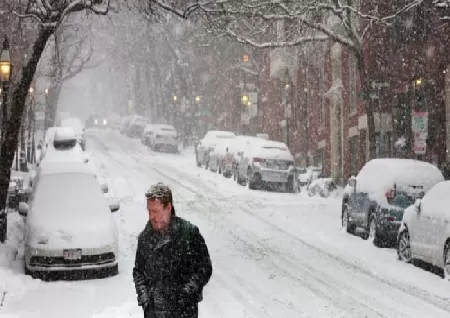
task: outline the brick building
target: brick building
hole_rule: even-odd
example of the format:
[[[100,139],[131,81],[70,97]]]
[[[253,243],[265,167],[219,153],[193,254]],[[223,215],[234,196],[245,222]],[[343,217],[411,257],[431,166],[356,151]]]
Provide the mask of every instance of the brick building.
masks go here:
[[[337,43],[316,44],[295,52],[296,59],[284,63],[280,70],[272,69],[279,67],[273,60],[277,58],[276,49],[266,55],[265,68],[260,75],[260,112],[262,128],[272,139],[288,141],[292,152],[296,154],[297,164],[322,166],[324,174],[343,182],[363,166],[369,155],[366,107],[374,107],[377,157],[411,157],[429,161],[441,166],[448,158],[447,150],[450,146],[450,131],[446,130],[450,111],[449,97],[450,31],[448,21],[441,18],[449,8],[434,8],[431,3],[425,3],[403,16],[392,26],[375,26],[364,42],[364,57],[371,90],[370,99],[363,99],[356,59],[345,47]],[[413,137],[411,129],[411,111],[428,111],[428,127],[427,150],[424,156],[413,153]],[[289,139],[284,138],[280,122],[288,116],[289,128]],[[393,9],[392,1],[387,0],[379,8],[387,13]],[[285,110],[286,100],[290,101],[292,111],[286,116]],[[290,92],[284,91],[287,86]]]

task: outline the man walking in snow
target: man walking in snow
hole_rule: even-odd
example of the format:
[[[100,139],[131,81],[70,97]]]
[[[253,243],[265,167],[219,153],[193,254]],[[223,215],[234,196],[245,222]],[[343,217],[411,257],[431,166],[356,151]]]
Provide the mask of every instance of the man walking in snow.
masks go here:
[[[139,235],[133,276],[139,305],[144,309],[144,318],[198,318],[198,304],[203,298],[203,288],[208,282],[212,274],[212,266],[208,250],[204,239],[196,226],[175,215],[171,189],[162,183],[157,183],[150,188],[146,194],[149,221],[144,229]]]

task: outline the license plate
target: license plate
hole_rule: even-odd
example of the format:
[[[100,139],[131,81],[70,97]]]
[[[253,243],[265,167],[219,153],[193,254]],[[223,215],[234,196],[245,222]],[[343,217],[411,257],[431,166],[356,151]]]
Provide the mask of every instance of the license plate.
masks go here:
[[[81,260],[82,254],[82,250],[80,249],[67,249],[63,251],[64,260]]]
[[[273,172],[271,177],[275,179],[280,182],[283,182],[287,180],[287,177],[285,173],[275,172]]]

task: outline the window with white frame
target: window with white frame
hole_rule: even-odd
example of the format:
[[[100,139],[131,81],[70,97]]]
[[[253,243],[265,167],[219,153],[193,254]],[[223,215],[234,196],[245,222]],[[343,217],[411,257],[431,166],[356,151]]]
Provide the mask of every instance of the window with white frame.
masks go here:
[[[319,123],[320,127],[323,127],[325,122],[325,99],[324,95],[325,91],[325,82],[324,84],[325,78],[324,69],[324,65],[319,65],[319,78],[320,100],[319,119]]]
[[[351,52],[349,54],[349,104],[350,102],[349,109],[349,114],[352,115],[356,113],[357,111],[357,100],[356,83],[357,79],[356,74],[357,73],[356,66],[356,59],[355,55]]]

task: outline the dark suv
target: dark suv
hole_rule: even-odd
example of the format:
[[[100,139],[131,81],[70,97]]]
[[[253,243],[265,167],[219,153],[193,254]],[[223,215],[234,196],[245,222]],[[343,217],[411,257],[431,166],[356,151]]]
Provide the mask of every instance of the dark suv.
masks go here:
[[[422,197],[434,185],[444,180],[443,176],[439,169],[430,163],[408,159],[375,159],[370,161],[362,168],[357,177],[351,177],[344,193],[342,205],[342,225],[348,233],[354,234],[357,228],[361,229],[364,240],[370,238],[376,246],[380,246],[395,243],[403,215],[404,210],[418,198]]]

